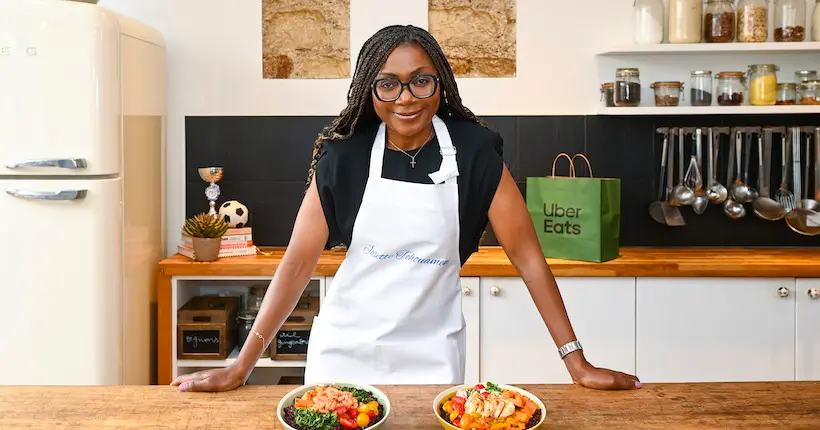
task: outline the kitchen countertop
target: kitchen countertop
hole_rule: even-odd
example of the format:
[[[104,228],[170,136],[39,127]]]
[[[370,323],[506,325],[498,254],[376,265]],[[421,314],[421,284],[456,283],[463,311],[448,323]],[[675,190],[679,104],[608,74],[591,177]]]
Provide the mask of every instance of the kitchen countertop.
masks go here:
[[[814,248],[633,248],[622,248],[618,259],[602,263],[594,263],[553,259],[547,260],[554,275],[562,277],[793,277],[820,278],[820,247]],[[164,276],[267,276],[272,274],[282,258],[285,248],[263,248],[264,255],[222,258],[214,262],[201,263],[178,254],[161,261],[159,267]],[[501,247],[483,247],[466,262],[460,273],[464,277],[497,276],[520,276]],[[334,276],[344,258],[346,252],[326,251],[320,258],[315,271],[315,276]]]
[[[544,401],[547,411],[546,427],[597,429],[623,428],[638,429],[695,428],[699,429],[718,428],[820,428],[820,382],[788,382],[777,383],[689,384],[649,384],[640,390],[624,391],[597,391],[571,385],[520,385]],[[221,393],[182,393],[169,386],[46,387],[20,387],[0,386],[0,426],[8,428],[130,428],[137,427],[175,429],[208,428],[228,429],[283,428],[276,418],[276,407],[281,397],[295,386],[245,386],[233,391]],[[391,400],[393,409],[383,429],[440,430],[432,411],[432,400],[444,386],[387,386],[382,388]]]

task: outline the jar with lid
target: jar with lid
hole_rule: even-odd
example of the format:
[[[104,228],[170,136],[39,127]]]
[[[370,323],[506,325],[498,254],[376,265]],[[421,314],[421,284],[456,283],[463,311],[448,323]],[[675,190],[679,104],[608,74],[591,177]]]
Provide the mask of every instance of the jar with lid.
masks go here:
[[[745,89],[745,78],[743,72],[721,72],[716,75],[717,81],[717,103],[721,106],[738,106],[743,104]]]
[[[601,88],[600,90],[602,94],[600,99],[605,107],[615,107],[614,100],[614,83],[609,82],[601,84]]]
[[[805,40],[806,34],[806,5],[805,0],[775,0],[774,8],[774,40],[778,42],[801,42]]]
[[[708,0],[703,19],[704,40],[708,43],[722,43],[733,42],[735,39],[736,12],[733,4],[731,0]]]
[[[820,41],[820,0],[817,0],[813,10],[812,21],[812,41]]]
[[[238,349],[240,352],[252,331],[253,325],[256,319],[257,313],[252,311],[242,311],[237,314],[237,321],[238,323],[236,328],[237,332],[237,339]],[[263,358],[270,358],[270,352],[268,348],[265,348],[260,357]],[[253,338],[256,339],[255,335]]]
[[[663,81],[659,82],[654,82],[651,86],[654,90],[654,94],[655,106],[661,107],[678,106],[680,101],[683,89],[683,83],[676,81]]]
[[[764,42],[768,40],[768,4],[767,0],[739,0],[737,6],[737,41],[742,42]]]
[[[820,105],[820,80],[810,80],[801,83],[799,93],[799,103],[803,105]]]
[[[641,87],[639,69],[635,68],[617,68],[614,86],[614,103],[616,107],[635,107],[640,105],[641,99]]]
[[[797,84],[793,83],[778,83],[777,90],[777,105],[792,105],[796,104],[797,94]]]
[[[663,25],[665,13],[664,5],[662,0],[635,0],[633,7],[634,13],[634,37],[635,43],[640,45],[655,44],[659,44],[663,42],[664,32],[664,25]]]
[[[668,33],[669,43],[699,43],[702,38],[703,8],[703,0],[669,0],[669,16]]]
[[[704,70],[696,70],[691,72],[690,93],[690,97],[689,99],[691,106],[711,106],[712,102],[712,96],[713,92],[712,87],[712,71]]]
[[[256,286],[252,286],[249,291],[247,303],[247,311],[258,312],[260,309],[263,301],[267,286],[262,286],[258,285]]]
[[[805,81],[810,80],[814,80],[818,79],[818,72],[815,70],[799,70],[795,72],[795,82],[798,84]]]
[[[779,69],[776,65],[770,64],[758,64],[750,66],[749,73],[749,83],[750,105],[764,106],[775,105],[777,100],[777,80],[776,73]]]

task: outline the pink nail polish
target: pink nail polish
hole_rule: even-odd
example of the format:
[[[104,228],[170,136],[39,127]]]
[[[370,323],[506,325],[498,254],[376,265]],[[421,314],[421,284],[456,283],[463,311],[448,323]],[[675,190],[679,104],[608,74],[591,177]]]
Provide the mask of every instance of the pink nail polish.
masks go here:
[[[641,381],[640,383],[639,381],[635,383],[635,387],[637,388],[641,388],[642,386]]]
[[[184,383],[180,385],[180,391],[186,391],[188,387],[188,384],[186,383]]]

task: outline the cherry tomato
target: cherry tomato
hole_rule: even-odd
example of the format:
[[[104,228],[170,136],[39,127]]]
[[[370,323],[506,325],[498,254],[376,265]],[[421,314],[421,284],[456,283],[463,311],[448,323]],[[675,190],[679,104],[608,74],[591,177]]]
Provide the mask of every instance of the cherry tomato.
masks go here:
[[[454,411],[463,412],[464,410],[465,404],[462,402],[453,402],[452,406],[454,410]]]
[[[365,413],[361,413],[357,416],[356,420],[356,424],[357,422],[358,426],[363,428],[367,426],[368,425],[370,421],[370,417],[366,414]]]
[[[339,419],[340,423],[344,428],[349,429],[356,429],[357,427],[356,421],[346,416],[340,416]]]
[[[484,389],[486,387],[482,384],[476,384],[474,388],[478,390]]]
[[[373,410],[377,412],[378,412],[379,408],[379,403],[376,401],[374,400],[367,403],[367,405]]]
[[[484,397],[488,397],[490,394],[491,393],[487,391],[480,394]]]
[[[337,415],[341,416],[347,414],[348,409],[344,406],[339,406],[336,410]]]

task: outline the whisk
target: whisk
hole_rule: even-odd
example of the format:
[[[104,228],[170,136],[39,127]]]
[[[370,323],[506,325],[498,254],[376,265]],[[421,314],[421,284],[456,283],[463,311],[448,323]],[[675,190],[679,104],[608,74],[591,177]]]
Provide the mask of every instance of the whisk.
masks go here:
[[[787,165],[788,153],[787,146],[788,146],[785,132],[782,141],[782,162],[781,166],[782,170],[782,177],[780,186],[775,195],[775,200],[784,208],[786,213],[790,212],[795,206],[794,195],[788,190],[787,177],[788,170]]]

